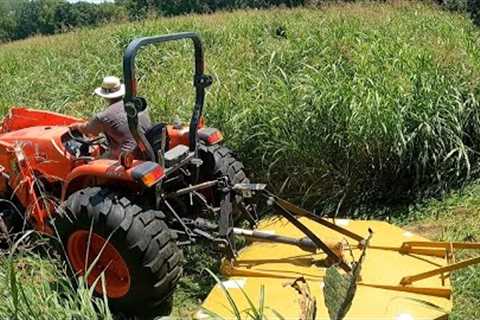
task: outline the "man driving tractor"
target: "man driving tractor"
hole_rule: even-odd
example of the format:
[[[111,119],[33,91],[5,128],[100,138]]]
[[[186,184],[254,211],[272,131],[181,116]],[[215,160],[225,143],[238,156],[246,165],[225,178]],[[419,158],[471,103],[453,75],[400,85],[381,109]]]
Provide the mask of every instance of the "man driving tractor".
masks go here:
[[[89,121],[82,123],[77,123],[71,126],[71,130],[77,130],[83,134],[89,136],[96,136],[102,133],[107,137],[110,150],[103,156],[110,158],[117,158],[122,151],[131,151],[135,149],[136,143],[129,129],[128,125],[127,116],[124,110],[123,98],[125,94],[125,86],[121,83],[119,78],[112,76],[104,77],[101,87],[95,88],[94,95],[101,97],[105,100],[107,107],[105,110],[93,116]],[[151,121],[147,110],[138,114],[139,124],[139,130],[145,131],[151,127]]]

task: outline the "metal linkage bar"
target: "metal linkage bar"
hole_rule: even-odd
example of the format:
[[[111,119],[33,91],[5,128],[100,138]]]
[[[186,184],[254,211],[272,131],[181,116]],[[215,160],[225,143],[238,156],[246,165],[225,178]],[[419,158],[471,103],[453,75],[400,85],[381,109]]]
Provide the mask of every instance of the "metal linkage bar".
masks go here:
[[[311,252],[317,252],[317,246],[310,239],[306,238],[301,238],[299,239],[291,237],[279,235],[274,234],[266,232],[252,230],[248,230],[239,228],[234,228],[233,232],[235,235],[244,237],[252,240],[264,242],[281,243],[299,247],[300,249]]]
[[[397,248],[378,247],[377,249],[394,250],[402,254],[415,254],[447,258],[449,261],[453,254],[455,249],[476,250],[480,250],[480,243],[445,242],[410,241],[408,242],[404,242],[401,247]],[[415,282],[435,276],[440,275],[461,269],[473,265],[480,263],[480,257],[478,257],[454,263],[425,272],[414,275],[403,277],[400,281],[400,285],[407,286]]]
[[[448,298],[451,296],[451,291],[449,288],[419,287],[410,286],[415,282],[436,276],[442,276],[442,279],[447,274],[453,271],[459,270],[472,265],[480,264],[480,256],[463,261],[452,263],[446,266],[440,267],[424,272],[409,276],[406,276],[401,279],[399,285],[385,285],[361,283],[361,285],[399,291],[410,292]],[[442,258],[446,258],[448,262],[454,260],[454,253],[455,249],[476,250],[480,250],[480,243],[443,242],[415,241],[409,241],[403,243],[400,247],[376,246],[371,246],[370,249],[375,249],[393,251],[408,255],[412,254],[419,255],[432,256]]]
[[[431,248],[442,248],[447,250],[456,249],[469,249],[480,250],[480,243],[455,242],[436,242],[416,241],[409,241],[402,244],[402,249],[412,249],[416,247]]]
[[[449,258],[455,249],[476,250],[480,250],[480,243],[472,243],[450,242],[437,242],[415,241],[410,241],[408,242],[404,242],[400,247],[384,246],[370,246],[371,249],[377,249],[381,250],[394,251],[398,252],[402,254],[412,254],[430,256],[444,258]]]
[[[398,252],[402,254],[410,255],[411,254],[429,256],[443,258],[447,255],[447,251],[445,249],[427,248],[420,248],[408,247],[383,246],[373,245],[368,248],[373,249]]]
[[[410,276],[403,277],[400,281],[400,284],[404,286],[412,284],[414,282],[435,276],[465,268],[471,265],[478,264],[480,263],[480,257],[474,258],[455,263],[429,271]]]
[[[361,236],[333,223],[332,223],[325,219],[318,216],[283,199],[282,199],[275,195],[268,192],[268,195],[276,201],[282,206],[288,210],[296,215],[301,216],[307,217],[307,218],[316,222],[326,227],[338,232],[343,235],[351,238],[359,242],[363,242],[365,239]]]
[[[209,188],[216,186],[218,184],[218,180],[211,180],[213,181],[208,181],[195,185],[184,188],[168,194],[164,197],[170,198],[171,197],[179,197],[183,195],[188,194],[191,192]]]
[[[351,267],[326,244],[319,238],[306,226],[293,215],[287,208],[283,207],[282,203],[277,200],[280,199],[269,192],[265,190],[264,195],[267,199],[274,200],[273,204],[279,211],[281,215],[285,218],[298,229],[304,233],[317,247],[317,248],[321,250],[341,268],[347,273],[351,271]]]
[[[387,285],[375,284],[359,282],[358,284],[361,286],[377,288],[402,292],[407,292],[425,295],[438,297],[450,299],[452,290],[448,288],[428,287],[417,287],[398,285]]]

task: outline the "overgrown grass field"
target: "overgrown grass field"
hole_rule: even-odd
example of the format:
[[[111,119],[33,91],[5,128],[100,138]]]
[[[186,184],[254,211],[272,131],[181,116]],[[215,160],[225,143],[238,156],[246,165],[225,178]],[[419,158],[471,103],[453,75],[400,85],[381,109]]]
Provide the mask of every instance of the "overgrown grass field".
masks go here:
[[[40,37],[0,46],[0,109],[5,113],[11,105],[24,105],[87,117],[102,108],[102,101],[90,95],[105,74],[122,74],[121,63],[123,49],[134,37],[192,30],[200,32],[205,41],[207,71],[216,78],[207,98],[206,113],[208,123],[224,131],[228,145],[236,150],[255,180],[268,182],[273,189],[322,212],[365,216],[364,211],[352,209],[360,207],[395,206],[461,186],[479,176],[480,126],[479,90],[480,66],[480,32],[467,18],[435,7],[411,2],[395,2],[384,4],[356,4],[334,5],[318,9],[251,11],[159,19],[80,31],[53,37]],[[144,50],[139,59],[140,93],[148,98],[152,117],[158,121],[168,121],[178,116],[187,122],[193,105],[192,72],[192,48],[189,42]],[[473,268],[472,278],[457,281],[459,308],[454,319],[478,319],[479,285],[473,290],[461,289],[480,278],[478,268]],[[201,277],[194,274],[181,284],[180,299],[184,305],[191,305],[204,296],[206,286],[197,284]],[[0,307],[0,319],[9,314]],[[47,294],[57,300],[55,289]]]
[[[113,26],[54,37],[42,37],[2,46],[0,52],[0,105],[5,111],[13,104],[50,109],[76,115],[89,116],[103,103],[90,95],[105,74],[122,74],[122,54],[126,45],[135,37],[190,30],[199,31],[205,40],[207,69],[216,79],[208,97],[206,109],[208,122],[224,131],[230,146],[238,152],[252,174],[291,195],[298,195],[311,205],[342,204],[347,208],[354,204],[408,198],[427,191],[437,192],[450,185],[457,185],[478,172],[479,132],[478,84],[480,55],[479,32],[467,18],[424,5],[400,2],[395,4],[371,4],[339,5],[317,9],[254,11],[180,17]],[[140,93],[148,97],[151,111],[157,121],[169,121],[177,114],[187,121],[192,109],[192,45],[186,42],[146,50],[140,57]]]

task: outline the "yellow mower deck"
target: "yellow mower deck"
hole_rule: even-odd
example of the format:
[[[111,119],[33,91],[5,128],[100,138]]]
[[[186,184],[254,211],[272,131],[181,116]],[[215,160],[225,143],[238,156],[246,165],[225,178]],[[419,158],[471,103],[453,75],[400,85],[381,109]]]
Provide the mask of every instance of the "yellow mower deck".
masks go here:
[[[379,221],[337,220],[336,224],[366,238],[370,227],[373,233],[361,271],[361,277],[353,303],[345,319],[354,320],[421,320],[446,319],[452,307],[451,288],[448,273],[438,274],[418,280],[406,277],[420,274],[452,264],[451,249],[429,247],[433,242],[388,223]],[[297,247],[283,244],[259,242],[253,242],[242,250],[234,263],[223,262],[221,273],[229,278],[223,283],[233,298],[239,310],[247,311],[250,307],[239,287],[258,305],[261,287],[265,286],[265,296],[266,314],[268,319],[276,319],[273,309],[287,319],[299,319],[301,312],[300,307],[301,295],[289,285],[301,276],[305,278],[317,305],[317,319],[329,319],[328,312],[325,306],[323,293],[324,279],[326,269],[322,262],[327,255],[321,253],[313,254],[302,250]],[[216,284],[201,307],[228,319],[233,318],[232,310],[221,288]],[[335,231],[303,217],[299,219],[323,240],[341,241],[347,239],[352,246],[353,258],[357,261],[362,251],[356,245],[356,241],[349,239]],[[261,221],[258,230],[300,238],[305,236],[284,218],[272,218]],[[404,244],[419,241],[424,244],[420,249],[410,248]],[[198,319],[207,318],[205,311],[200,311],[194,316]],[[352,261],[350,250],[346,250],[345,257],[348,262]]]

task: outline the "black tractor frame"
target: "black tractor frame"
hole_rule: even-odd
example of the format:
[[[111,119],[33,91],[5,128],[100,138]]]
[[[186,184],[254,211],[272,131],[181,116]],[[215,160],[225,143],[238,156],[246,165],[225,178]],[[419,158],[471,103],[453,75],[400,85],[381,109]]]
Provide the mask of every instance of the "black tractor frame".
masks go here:
[[[359,241],[363,239],[323,219],[269,193],[263,184],[233,184],[229,177],[224,175],[211,180],[199,181],[199,172],[204,161],[199,155],[199,148],[203,147],[199,140],[197,128],[202,117],[205,100],[206,90],[213,82],[212,77],[205,74],[204,51],[200,36],[193,32],[180,33],[136,39],[130,43],[125,52],[123,63],[126,92],[124,103],[130,130],[138,145],[143,158],[152,162],[157,158],[151,144],[138,127],[138,114],[147,108],[146,100],[137,95],[137,86],[135,61],[140,49],[146,46],[181,40],[192,40],[194,48],[194,68],[193,85],[195,89],[195,103],[189,127],[189,152],[173,165],[165,170],[166,178],[155,186],[156,206],[169,213],[171,223],[170,227],[179,235],[179,244],[191,244],[200,239],[207,239],[224,249],[227,257],[234,259],[237,253],[236,251],[234,237],[239,236],[265,241],[269,241],[294,245],[310,251],[323,250],[333,263],[337,263],[346,271],[352,270],[341,258],[307,227],[297,219],[296,215],[306,215],[318,222],[355,238]],[[274,236],[234,227],[239,216],[245,217],[253,228],[258,218],[255,205],[250,200],[255,193],[262,195],[278,212],[305,234],[305,238],[297,239],[284,236]],[[175,203],[186,202],[203,209],[194,211],[206,213],[209,218],[185,214]],[[186,176],[194,176],[193,180],[183,182],[188,186],[179,189],[169,188],[169,183],[176,183],[179,178],[178,171],[186,172],[192,170],[197,172],[188,172]],[[201,191],[213,189],[218,196],[218,200],[215,206]],[[158,158],[163,159],[168,158],[163,149],[159,151],[164,153]]]

